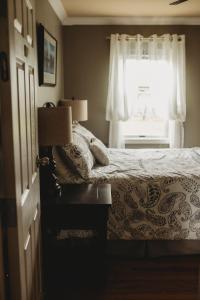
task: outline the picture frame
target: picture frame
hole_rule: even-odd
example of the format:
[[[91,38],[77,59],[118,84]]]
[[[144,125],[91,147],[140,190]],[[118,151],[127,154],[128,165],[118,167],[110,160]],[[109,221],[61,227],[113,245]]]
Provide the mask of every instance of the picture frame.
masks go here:
[[[42,24],[38,24],[37,30],[38,48],[38,65],[39,85],[48,86],[54,86],[56,85],[57,77],[57,41],[45,28]]]

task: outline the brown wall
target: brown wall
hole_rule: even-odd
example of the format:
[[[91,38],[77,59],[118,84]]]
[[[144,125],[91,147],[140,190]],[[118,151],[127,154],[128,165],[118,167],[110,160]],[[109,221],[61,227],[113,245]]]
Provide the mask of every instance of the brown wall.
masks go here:
[[[46,87],[44,86],[38,87],[38,106],[42,106],[42,104],[48,101],[52,101],[56,102],[62,98],[63,96],[64,91],[63,84],[64,86],[63,65],[63,46],[62,31],[62,27],[60,22],[52,8],[47,0],[36,0],[36,19],[37,23],[42,23],[42,24],[56,39],[58,43],[57,70],[57,83],[55,87]]]
[[[140,34],[147,36],[155,33],[159,35],[166,33],[171,33],[186,34],[187,76],[187,118],[185,126],[185,147],[200,146],[200,119],[199,115],[200,109],[200,60],[199,56],[200,52],[200,26],[69,26],[64,28],[64,73],[65,77],[64,82],[64,94],[66,98],[74,96],[89,100],[89,120],[84,123],[87,128],[94,132],[94,134],[107,143],[108,139],[108,122],[105,121],[109,63],[109,41],[105,38],[112,33]]]

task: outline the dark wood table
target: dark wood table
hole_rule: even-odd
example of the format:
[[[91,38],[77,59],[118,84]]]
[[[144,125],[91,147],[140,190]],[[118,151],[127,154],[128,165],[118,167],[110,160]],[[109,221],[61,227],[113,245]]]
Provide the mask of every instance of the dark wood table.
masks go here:
[[[45,239],[50,234],[56,234],[63,229],[75,229],[80,230],[87,229],[95,230],[97,234],[98,249],[104,250],[107,238],[107,225],[109,209],[112,204],[111,191],[111,184],[101,184],[97,185],[91,184],[68,184],[66,185],[62,185],[62,194],[60,198],[59,196],[52,198],[42,200],[42,219],[43,235],[45,235]]]
[[[93,282],[93,279],[104,282],[106,267],[106,258],[107,224],[110,207],[112,203],[111,194],[111,184],[101,184],[97,185],[91,184],[74,184],[72,185],[62,185],[62,193],[61,197],[51,194],[41,195],[41,210],[42,232],[43,248],[42,246],[43,258],[43,272],[44,292],[48,291],[49,285],[53,286],[55,282],[60,282],[65,281],[65,285],[78,281],[82,283]],[[86,230],[94,230],[95,235],[88,239],[82,238],[73,238],[70,232],[70,237],[63,240],[57,240],[56,237],[61,229]]]

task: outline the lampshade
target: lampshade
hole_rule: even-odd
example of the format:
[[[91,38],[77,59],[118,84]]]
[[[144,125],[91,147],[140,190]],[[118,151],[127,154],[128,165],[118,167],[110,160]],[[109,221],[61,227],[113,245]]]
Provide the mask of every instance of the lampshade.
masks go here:
[[[76,100],[68,99],[64,99],[60,101],[60,105],[63,106],[71,106],[72,108],[72,121],[86,121],[88,118],[87,101],[88,100],[82,100],[74,99]]]
[[[72,114],[71,107],[63,107],[59,106],[61,107],[39,107],[38,110],[38,133],[39,145],[43,146],[64,145],[71,142],[72,140]]]

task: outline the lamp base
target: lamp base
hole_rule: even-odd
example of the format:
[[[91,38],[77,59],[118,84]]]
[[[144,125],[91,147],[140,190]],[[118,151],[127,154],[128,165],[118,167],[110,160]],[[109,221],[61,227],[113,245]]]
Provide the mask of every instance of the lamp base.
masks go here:
[[[40,149],[40,177],[40,187],[41,195],[42,199],[50,198],[54,198],[56,196],[61,196],[61,187],[59,183],[58,182],[56,174],[55,176],[56,162],[54,158],[53,159],[52,151],[52,147],[48,147]],[[47,163],[42,163],[45,162]]]

